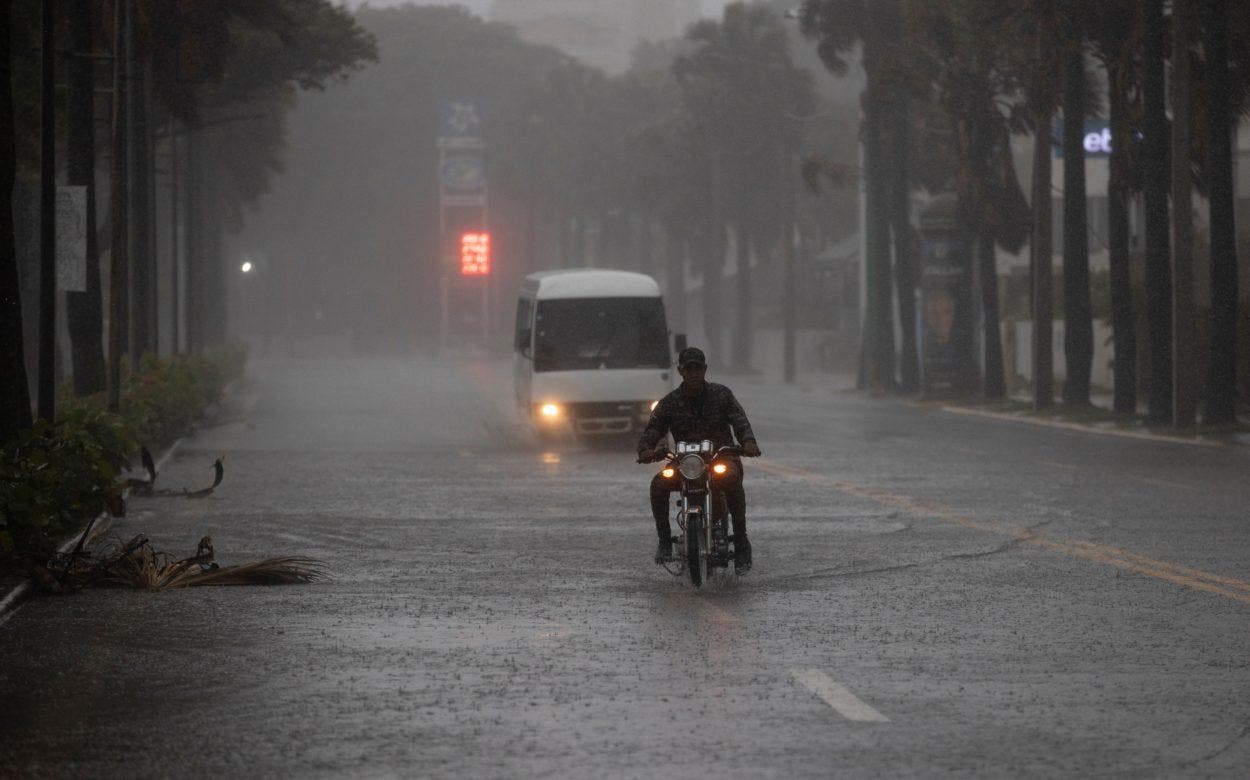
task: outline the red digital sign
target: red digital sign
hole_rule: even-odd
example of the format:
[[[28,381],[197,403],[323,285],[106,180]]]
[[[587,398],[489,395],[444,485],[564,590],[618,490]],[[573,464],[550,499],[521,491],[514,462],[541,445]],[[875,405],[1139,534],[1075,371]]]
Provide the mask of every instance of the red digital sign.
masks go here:
[[[462,234],[460,249],[460,276],[477,277],[489,276],[491,272],[490,239],[490,233],[484,232],[471,232]]]

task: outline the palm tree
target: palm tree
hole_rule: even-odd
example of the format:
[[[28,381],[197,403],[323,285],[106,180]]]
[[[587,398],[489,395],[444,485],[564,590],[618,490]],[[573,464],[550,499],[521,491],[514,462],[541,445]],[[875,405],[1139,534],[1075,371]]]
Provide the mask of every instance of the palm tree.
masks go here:
[[[1210,424],[1236,423],[1237,377],[1238,278],[1234,206],[1232,141],[1235,108],[1243,105],[1246,86],[1243,78],[1234,84],[1230,70],[1230,31],[1236,28],[1229,24],[1229,13],[1232,7],[1228,0],[1205,0],[1203,20],[1203,46],[1206,57],[1205,101],[1207,114],[1206,139],[1207,156],[1205,170],[1210,206],[1210,271],[1211,311],[1204,421]],[[1242,4],[1237,5],[1243,25],[1248,15]]]
[[[1146,311],[1150,357],[1150,367],[1147,399],[1149,420],[1156,425],[1172,421],[1171,297],[1170,240],[1168,205],[1168,132],[1165,111],[1164,66],[1164,43],[1166,28],[1161,0],[1143,0],[1142,9],[1143,42],[1142,46],[1143,144],[1139,163],[1142,177],[1145,206],[1146,236]]]
[[[1050,408],[1054,402],[1053,348],[1053,262],[1052,229],[1053,214],[1051,189],[1053,137],[1052,120],[1059,103],[1060,46],[1056,43],[1063,40],[1064,14],[1058,0],[1020,0],[1019,13],[1010,21],[1006,36],[1020,43],[1008,51],[1009,65],[1021,87],[1024,113],[1034,138],[1032,167],[1030,251],[1030,277],[1031,281],[1033,405],[1038,410]]]
[[[1006,395],[999,316],[995,246],[1017,252],[1028,238],[1030,223],[1029,209],[1015,172],[1010,142],[1011,131],[1024,125],[1007,98],[1019,91],[1010,56],[1015,43],[986,32],[1000,30],[1013,11],[992,0],[951,0],[938,4],[917,1],[907,4],[907,49],[912,72],[925,74],[931,83],[933,98],[954,124],[958,170],[952,183],[958,197],[960,218],[975,250],[979,269],[984,333],[984,393],[992,399]]]
[[[859,45],[866,82],[861,99],[864,163],[865,254],[866,308],[863,318],[861,382],[875,389],[893,389],[895,354],[891,287],[889,167],[887,120],[891,102],[891,79],[906,70],[896,61],[904,48],[897,43],[901,26],[898,0],[804,0],[799,13],[802,33],[817,40],[819,56],[832,74],[844,75],[849,69],[848,55]]]
[[[1195,367],[1196,331],[1194,319],[1193,280],[1194,273],[1193,240],[1191,145],[1190,140],[1191,108],[1191,41],[1194,28],[1193,0],[1173,0],[1171,22],[1171,60],[1172,64],[1171,99],[1173,114],[1171,142],[1171,168],[1173,259],[1172,313],[1173,317],[1172,352],[1174,372],[1173,383],[1173,424],[1178,427],[1191,427],[1195,420]]]
[[[1064,292],[1064,336],[1066,375],[1062,396],[1065,404],[1084,405],[1089,403],[1093,342],[1089,280],[1088,228],[1085,179],[1084,122],[1087,112],[1087,78],[1083,45],[1067,46],[1062,65],[1062,98],[1064,122],[1063,142],[1064,156],[1063,280]],[[1080,40],[1081,19],[1074,15],[1069,17],[1068,40]]]
[[[1113,408],[1119,413],[1134,414],[1137,406],[1137,343],[1130,271],[1129,233],[1129,194],[1139,186],[1134,163],[1140,145],[1133,130],[1140,121],[1140,105],[1130,97],[1140,91],[1140,69],[1138,59],[1142,35],[1138,0],[1113,0],[1102,5],[1098,13],[1087,15],[1086,22],[1094,56],[1100,61],[1107,75],[1109,124],[1113,143],[1108,163],[1108,243],[1111,311],[1114,347],[1113,381],[1114,385]]]
[[[721,22],[706,20],[691,27],[687,36],[698,48],[673,64],[689,106],[705,129],[712,156],[715,199],[723,204],[723,217],[734,227],[737,263],[734,340],[731,363],[742,371],[751,368],[754,330],[753,313],[752,254],[771,244],[781,232],[780,225],[785,219],[782,177],[789,168],[783,162],[785,154],[798,146],[799,120],[810,113],[815,100],[810,77],[796,66],[790,57],[788,36],[777,13],[765,6],[735,3],[726,7]]]
[[[91,3],[70,3],[67,14],[71,50],[76,54],[67,60],[68,104],[66,134],[66,176],[68,184],[86,187],[86,290],[66,293],[66,308],[71,344],[71,358],[75,395],[90,395],[104,390],[104,363],[102,338],[103,302],[97,232],[95,173],[95,76],[95,59],[84,55],[90,51],[94,41],[95,11]]]
[[[0,3],[0,90],[0,363],[5,369],[0,375],[0,443],[6,442],[19,432],[31,426],[31,409],[24,355],[21,308],[13,217],[13,189],[16,176],[15,131],[11,74],[11,43],[12,3]]]

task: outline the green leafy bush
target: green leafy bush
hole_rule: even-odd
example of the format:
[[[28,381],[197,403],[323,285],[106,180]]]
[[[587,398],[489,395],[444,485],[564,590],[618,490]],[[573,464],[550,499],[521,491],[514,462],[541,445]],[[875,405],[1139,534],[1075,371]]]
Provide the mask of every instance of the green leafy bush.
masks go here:
[[[76,399],[66,387],[58,401],[58,418],[53,425],[41,420],[0,449],[0,561],[18,551],[36,554],[50,551],[54,543],[109,507],[119,508],[124,484],[119,478],[141,443],[155,449],[191,432],[213,404],[219,401],[226,385],[243,372],[247,351],[241,347],[228,347],[201,356],[143,357],[139,372],[123,375],[123,392],[119,413],[106,412],[104,395]]]
[[[53,425],[41,419],[6,445],[0,453],[0,558],[16,551],[49,552],[57,539],[74,530],[84,521],[110,508],[119,507],[123,484],[117,478],[128,465],[127,455],[136,449],[137,444],[130,426],[121,417],[99,410],[83,408],[66,411]]]

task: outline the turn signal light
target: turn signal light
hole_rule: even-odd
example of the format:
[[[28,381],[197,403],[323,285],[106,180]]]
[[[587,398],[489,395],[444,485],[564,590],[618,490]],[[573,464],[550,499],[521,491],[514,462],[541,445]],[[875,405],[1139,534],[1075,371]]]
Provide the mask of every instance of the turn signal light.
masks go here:
[[[727,466],[722,463],[718,463],[713,465],[713,471],[718,475],[723,475],[727,470]]]
[[[541,415],[547,418],[554,418],[560,415],[560,409],[558,405],[550,403],[542,405],[541,410]]]
[[[676,471],[672,468],[666,468],[661,471],[661,475],[665,478],[668,479],[673,477]]]

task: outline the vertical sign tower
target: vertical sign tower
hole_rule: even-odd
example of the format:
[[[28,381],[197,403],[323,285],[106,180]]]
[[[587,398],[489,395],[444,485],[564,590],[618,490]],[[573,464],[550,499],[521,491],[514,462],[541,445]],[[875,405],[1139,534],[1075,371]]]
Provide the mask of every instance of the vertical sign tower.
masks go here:
[[[489,343],[492,276],[491,237],[488,218],[488,198],[484,159],[485,146],[481,136],[481,115],[479,103],[472,99],[445,100],[440,106],[439,121],[440,262],[441,347],[444,352],[453,345],[462,345],[479,337],[484,345]]]

